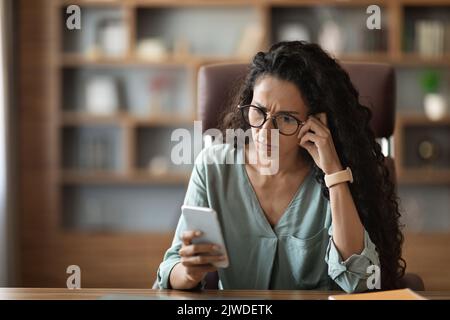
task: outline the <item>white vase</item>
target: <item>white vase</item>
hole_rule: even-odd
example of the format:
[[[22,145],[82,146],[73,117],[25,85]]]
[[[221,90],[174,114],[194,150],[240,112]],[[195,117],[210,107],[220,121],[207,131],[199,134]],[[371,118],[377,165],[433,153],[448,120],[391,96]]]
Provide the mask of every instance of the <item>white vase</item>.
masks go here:
[[[99,31],[99,44],[103,55],[107,57],[114,58],[119,58],[124,56],[128,48],[128,41],[126,25],[122,20],[118,19],[111,19],[103,21]]]
[[[303,40],[309,42],[310,42],[310,35],[308,30],[307,27],[301,24],[297,23],[288,23],[281,26],[278,35],[279,40],[282,41],[298,41]]]
[[[137,56],[142,59],[151,60],[162,60],[167,59],[168,55],[168,51],[162,40],[157,38],[151,38],[145,39],[140,41],[137,48]]]
[[[108,115],[113,114],[118,111],[119,105],[118,89],[117,86],[116,81],[113,77],[99,75],[88,79],[86,85],[86,110],[88,113],[100,115]]]
[[[344,43],[343,35],[340,28],[336,23],[331,20],[327,20],[323,25],[319,35],[319,43],[322,48],[329,53],[333,55],[338,55],[342,53],[343,49],[343,41]]]
[[[441,94],[435,93],[427,93],[424,97],[424,108],[426,116],[431,120],[435,121],[444,118],[447,114],[447,106],[445,98]]]

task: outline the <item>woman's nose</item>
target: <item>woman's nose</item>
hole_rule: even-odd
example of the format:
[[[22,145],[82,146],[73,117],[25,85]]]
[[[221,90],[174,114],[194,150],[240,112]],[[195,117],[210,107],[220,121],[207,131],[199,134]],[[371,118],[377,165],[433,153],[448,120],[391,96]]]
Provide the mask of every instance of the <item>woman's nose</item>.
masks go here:
[[[269,130],[270,129],[274,129],[273,123],[273,119],[272,119],[270,114],[268,114],[267,117],[267,121],[264,123],[262,128],[265,129]]]
[[[261,130],[259,133],[260,138],[261,142],[269,144],[271,143],[271,129],[275,129],[273,125],[273,120],[268,114],[267,120],[259,130]]]

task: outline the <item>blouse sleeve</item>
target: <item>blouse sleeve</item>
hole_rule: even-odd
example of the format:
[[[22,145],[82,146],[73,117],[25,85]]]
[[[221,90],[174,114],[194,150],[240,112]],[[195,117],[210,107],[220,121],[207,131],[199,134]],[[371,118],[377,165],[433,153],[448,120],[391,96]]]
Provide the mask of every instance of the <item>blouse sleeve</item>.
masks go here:
[[[328,228],[329,240],[325,260],[328,265],[328,274],[342,289],[348,293],[368,291],[367,281],[373,271],[369,267],[373,265],[380,267],[379,257],[374,244],[371,240],[367,231],[364,229],[364,250],[359,254],[354,254],[344,261],[343,261],[341,256],[334,243],[332,235],[332,225]]]
[[[157,280],[158,288],[163,289],[171,289],[169,280],[170,274],[173,268],[180,260],[179,251],[182,245],[182,242],[180,238],[182,234],[186,229],[185,223],[182,214],[179,219],[171,247],[166,252],[157,272]],[[183,204],[195,206],[208,207],[208,200],[205,181],[205,171],[204,164],[199,157],[201,157],[202,153],[200,153],[196,161],[189,181],[187,190]]]

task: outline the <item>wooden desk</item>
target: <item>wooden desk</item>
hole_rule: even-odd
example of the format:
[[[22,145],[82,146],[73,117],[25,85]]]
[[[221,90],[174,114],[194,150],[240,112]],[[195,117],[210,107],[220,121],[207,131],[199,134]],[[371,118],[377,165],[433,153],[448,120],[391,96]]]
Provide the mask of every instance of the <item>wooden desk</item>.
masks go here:
[[[264,300],[268,299],[295,300],[326,300],[330,294],[345,294],[341,292],[319,291],[299,291],[277,290],[225,290],[221,291],[217,290],[206,290],[202,292],[189,292],[173,290],[130,289],[89,289],[71,290],[63,288],[0,288],[0,300],[8,299],[17,300],[33,299],[80,300],[89,300],[98,299],[106,295],[126,295],[152,298],[157,299],[173,298],[202,299],[259,299]],[[435,291],[417,292],[428,299],[437,300],[450,300],[450,292]]]

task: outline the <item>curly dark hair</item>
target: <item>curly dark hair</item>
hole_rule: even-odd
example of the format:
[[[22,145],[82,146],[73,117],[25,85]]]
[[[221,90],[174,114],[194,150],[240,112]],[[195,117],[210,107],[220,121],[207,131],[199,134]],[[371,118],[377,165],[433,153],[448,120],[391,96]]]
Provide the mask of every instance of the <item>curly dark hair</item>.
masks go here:
[[[238,111],[237,106],[252,103],[254,85],[260,77],[268,75],[291,82],[297,86],[307,106],[309,115],[325,112],[328,119],[328,124],[338,155],[343,166],[352,168],[354,182],[349,185],[360,219],[376,247],[380,258],[381,270],[381,285],[383,290],[399,288],[399,280],[405,275],[406,263],[401,256],[403,240],[403,235],[401,231],[399,206],[395,186],[389,175],[380,146],[369,124],[372,114],[369,108],[359,103],[359,94],[353,85],[347,72],[317,44],[300,41],[274,43],[268,52],[259,52],[255,55],[243,82],[230,105],[221,118],[220,128],[225,132],[227,128],[249,130]],[[324,181],[324,172],[312,162],[316,180],[321,184],[323,196],[329,200],[329,192]]]

